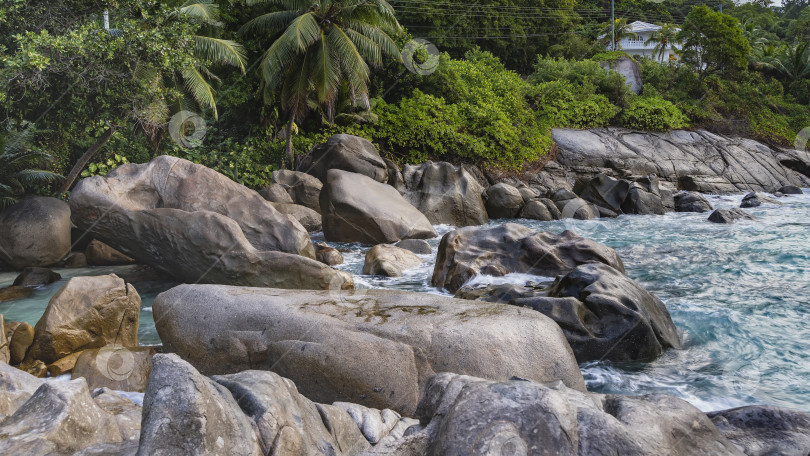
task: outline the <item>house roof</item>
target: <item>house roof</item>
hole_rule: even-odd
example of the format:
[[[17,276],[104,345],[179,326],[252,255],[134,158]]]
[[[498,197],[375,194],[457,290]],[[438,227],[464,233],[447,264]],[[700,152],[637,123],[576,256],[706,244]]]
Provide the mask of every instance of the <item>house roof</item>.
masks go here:
[[[635,21],[629,24],[630,30],[635,33],[648,32],[653,31],[657,31],[661,29],[661,26],[641,21]]]

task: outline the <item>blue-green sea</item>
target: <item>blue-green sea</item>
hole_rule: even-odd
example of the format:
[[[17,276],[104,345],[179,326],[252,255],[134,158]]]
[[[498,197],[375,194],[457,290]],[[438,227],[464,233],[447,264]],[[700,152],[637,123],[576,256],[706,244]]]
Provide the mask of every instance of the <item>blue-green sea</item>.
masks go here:
[[[665,302],[684,341],[682,350],[670,350],[654,362],[643,364],[588,363],[581,365],[589,389],[598,392],[632,394],[665,393],[678,396],[707,411],[749,404],[766,404],[786,406],[810,412],[810,193],[779,198],[783,205],[746,209],[760,220],[720,226],[707,221],[708,214],[673,213],[663,216],[622,216],[616,219],[543,222],[513,220],[534,229],[556,232],[569,229],[615,248],[623,260],[628,274]],[[402,289],[421,292],[443,293],[429,286],[438,238],[429,241],[434,247],[433,255],[422,255],[426,263],[396,279],[360,275],[366,247],[340,243],[347,261],[339,267],[355,274],[358,287]],[[104,274],[118,270],[114,268],[58,269],[65,279],[37,290],[30,298],[0,304],[0,311],[9,320],[23,320],[35,324],[51,296],[71,275]],[[141,344],[160,343],[152,321],[151,304],[155,295],[144,295],[139,335]],[[743,194],[708,198],[716,208],[738,207]],[[478,277],[478,282],[522,282],[539,278],[521,274],[512,274],[502,278]],[[1,273],[0,288],[11,284],[15,274]],[[438,226],[440,236],[453,227]]]

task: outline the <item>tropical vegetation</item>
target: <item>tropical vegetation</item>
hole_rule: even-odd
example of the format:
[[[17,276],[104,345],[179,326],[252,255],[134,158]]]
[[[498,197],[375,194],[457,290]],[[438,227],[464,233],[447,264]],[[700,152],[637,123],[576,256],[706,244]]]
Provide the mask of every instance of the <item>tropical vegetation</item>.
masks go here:
[[[372,140],[386,157],[400,163],[436,159],[513,169],[541,160],[552,147],[551,129],[614,126],[648,130],[695,128],[750,137],[783,147],[792,144],[797,132],[810,124],[810,10],[804,0],[787,0],[778,8],[763,0],[737,4],[724,0],[705,3],[682,0],[617,0],[615,24],[603,2],[590,0],[486,0],[472,4],[448,0],[9,0],[0,5],[0,125],[4,144],[0,174],[0,196],[5,204],[27,191],[59,194],[81,177],[105,173],[119,164],[144,162],[159,154],[170,154],[204,164],[256,189],[268,183],[273,169],[291,166],[314,145],[337,132],[356,134]],[[606,49],[614,24],[617,41],[633,36],[629,24],[638,19],[663,26],[646,41],[654,50],[652,59]],[[621,57],[637,61],[645,85],[642,94],[633,93],[614,69]],[[109,12],[110,28],[105,27],[104,12]]]

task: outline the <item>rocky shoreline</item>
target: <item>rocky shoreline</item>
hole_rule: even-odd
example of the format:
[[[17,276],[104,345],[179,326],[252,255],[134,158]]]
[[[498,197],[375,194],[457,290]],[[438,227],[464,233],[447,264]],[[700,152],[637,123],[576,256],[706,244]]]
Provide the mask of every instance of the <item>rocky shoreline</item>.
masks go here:
[[[777,149],[752,141],[699,132],[644,133],[613,129],[588,131],[554,130],[558,154],[537,173],[518,178],[440,162],[397,167],[363,139],[339,134],[314,149],[297,171],[276,171],[273,186],[254,192],[203,166],[165,155],[143,165],[123,165],[104,177],[85,178],[71,193],[69,205],[53,198],[31,197],[0,213],[0,260],[16,270],[26,269],[12,287],[0,291],[0,307],[59,277],[47,267],[137,263],[151,268],[157,276],[182,283],[158,295],[152,308],[162,347],[140,347],[137,338],[141,298],[134,285],[114,275],[71,278],[52,299],[37,325],[0,320],[0,450],[5,454],[340,454],[399,455],[490,454],[789,455],[810,453],[810,415],[785,408],[758,406],[704,413],[682,400],[666,395],[625,396],[588,393],[577,363],[593,360],[646,362],[682,345],[665,303],[624,274],[624,264],[613,249],[569,231],[554,235],[511,223],[481,226],[493,219],[592,219],[626,214],[653,215],[674,211],[710,213],[706,223],[755,219],[742,208],[781,204],[778,197],[810,186],[810,153]],[[365,272],[394,277],[418,265],[440,223],[458,227],[442,236],[432,277],[433,286],[455,293],[455,298],[422,293],[356,289],[352,275],[332,267],[344,260],[329,242],[355,242],[367,245]],[[553,283],[474,287],[466,284],[476,276],[503,276],[514,272],[557,278]],[[701,193],[750,192],[739,209],[715,211]],[[128,400],[126,392],[143,392],[142,406]],[[313,243],[309,233],[322,231],[327,243]]]

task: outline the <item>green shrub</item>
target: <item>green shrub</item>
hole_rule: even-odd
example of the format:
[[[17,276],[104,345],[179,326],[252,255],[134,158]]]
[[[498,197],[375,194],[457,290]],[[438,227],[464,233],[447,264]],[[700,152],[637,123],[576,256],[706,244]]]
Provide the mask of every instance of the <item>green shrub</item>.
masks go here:
[[[113,154],[113,156],[105,161],[92,163],[89,163],[86,169],[81,172],[81,177],[84,178],[97,175],[104,176],[114,169],[121,165],[129,163],[129,161],[127,157],[117,154]]]
[[[624,126],[631,129],[661,131],[683,128],[688,126],[688,120],[684,114],[672,103],[660,97],[636,97],[631,101],[629,106],[624,110],[622,117],[622,122]]]
[[[611,103],[603,94],[574,94],[578,91],[572,84],[560,81],[537,84],[537,97],[538,115],[543,119],[543,123],[550,127],[587,128],[604,127],[622,110]]]

